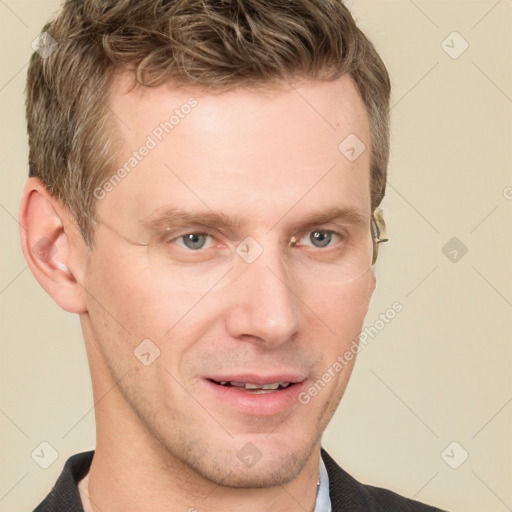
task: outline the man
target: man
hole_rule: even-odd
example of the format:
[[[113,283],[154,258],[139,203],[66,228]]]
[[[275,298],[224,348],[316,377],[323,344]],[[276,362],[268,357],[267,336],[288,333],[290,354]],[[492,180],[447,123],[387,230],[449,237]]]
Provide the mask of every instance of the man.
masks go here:
[[[44,31],[43,50],[33,56],[28,74],[27,95],[30,173],[19,211],[24,255],[37,280],[61,307],[80,316],[91,371],[97,427],[97,449],[70,457],[55,487],[35,511],[129,512],[134,511],[427,511],[435,509],[382,489],[362,485],[341,469],[321,447],[321,436],[341,400],[355,362],[353,350],[375,287],[374,264],[383,226],[377,209],[384,195],[389,148],[389,77],[381,60],[340,0],[239,1],[189,0],[69,0]]]

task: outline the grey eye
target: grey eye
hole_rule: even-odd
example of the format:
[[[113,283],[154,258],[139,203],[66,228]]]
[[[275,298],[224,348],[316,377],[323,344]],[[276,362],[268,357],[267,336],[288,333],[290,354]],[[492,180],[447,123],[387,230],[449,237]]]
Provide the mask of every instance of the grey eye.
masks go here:
[[[191,234],[184,235],[180,237],[187,248],[192,249],[202,249],[206,242],[206,238],[210,235],[202,233],[189,233]]]
[[[327,231],[312,231],[309,238],[312,243],[317,247],[324,247],[328,245],[331,241],[332,240],[332,236],[331,232]]]

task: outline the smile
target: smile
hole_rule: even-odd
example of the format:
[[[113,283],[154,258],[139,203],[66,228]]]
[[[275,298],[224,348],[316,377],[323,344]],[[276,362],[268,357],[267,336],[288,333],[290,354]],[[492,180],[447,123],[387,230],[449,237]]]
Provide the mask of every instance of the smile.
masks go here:
[[[307,380],[303,376],[287,374],[263,377],[252,374],[253,375],[223,376],[203,378],[203,382],[207,385],[208,403],[217,403],[221,409],[228,409],[232,415],[233,410],[244,415],[259,416],[271,416],[280,414],[290,410],[298,401],[298,395],[305,389]]]

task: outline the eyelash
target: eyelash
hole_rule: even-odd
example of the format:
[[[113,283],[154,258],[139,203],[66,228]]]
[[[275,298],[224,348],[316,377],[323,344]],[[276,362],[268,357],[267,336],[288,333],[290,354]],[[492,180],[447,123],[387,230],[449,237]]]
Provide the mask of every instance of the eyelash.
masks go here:
[[[295,239],[296,243],[307,235],[315,232],[319,232],[333,235],[341,241],[345,239],[347,235],[340,233],[333,230],[325,229],[314,229],[299,234]],[[211,233],[200,231],[191,231],[168,240],[164,243],[169,244],[175,242],[182,239],[188,235],[208,236],[214,238],[216,237]],[[207,249],[201,248],[202,249],[193,250],[187,247],[179,246],[189,252],[200,252]],[[325,247],[318,247],[315,249],[322,249],[327,250],[337,244],[331,244]],[[309,246],[314,248],[314,246]]]

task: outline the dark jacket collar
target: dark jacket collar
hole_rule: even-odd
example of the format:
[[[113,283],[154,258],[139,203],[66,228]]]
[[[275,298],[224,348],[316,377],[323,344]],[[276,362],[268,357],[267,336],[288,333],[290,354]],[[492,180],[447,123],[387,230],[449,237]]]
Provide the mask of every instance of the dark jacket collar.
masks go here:
[[[78,489],[78,483],[87,473],[91,464],[94,453],[94,450],[73,455],[67,460],[63,469],[54,486],[44,501],[32,512],[84,512]]]

